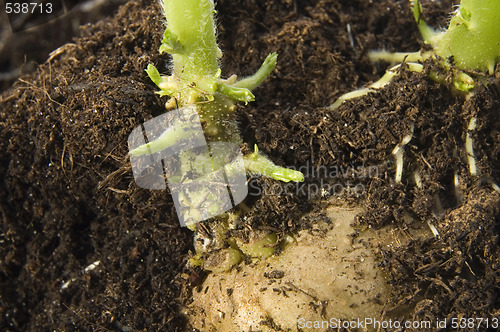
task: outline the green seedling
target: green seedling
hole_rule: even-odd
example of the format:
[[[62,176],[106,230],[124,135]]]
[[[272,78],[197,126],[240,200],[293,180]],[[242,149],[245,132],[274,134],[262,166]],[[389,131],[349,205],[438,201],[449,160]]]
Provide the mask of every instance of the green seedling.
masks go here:
[[[166,104],[166,109],[188,110],[199,117],[200,131],[196,128],[197,124],[180,117],[174,118],[167,129],[153,140],[132,148],[130,155],[136,157],[147,156],[191,142],[199,131],[203,133],[202,141],[206,140],[208,153],[193,152],[193,149],[179,152],[178,165],[170,170],[165,169],[168,180],[183,186],[194,178],[201,179],[206,186],[198,186],[195,190],[189,191],[182,187],[178,199],[188,211],[182,211],[188,227],[195,232],[195,244],[196,254],[189,260],[192,266],[203,265],[205,269],[216,272],[226,271],[239,262],[243,255],[234,238],[226,238],[226,232],[235,225],[230,224],[231,217],[241,212],[223,214],[227,209],[223,207],[217,191],[217,184],[227,195],[227,184],[234,175],[238,175],[241,164],[246,173],[266,176],[284,182],[304,180],[303,173],[278,166],[260,153],[256,144],[253,152],[243,156],[240,162],[224,149],[217,151],[217,146],[236,146],[238,151],[243,143],[235,116],[238,101],[245,104],[254,101],[255,97],[252,91],[262,83],[276,67],[277,53],[270,53],[255,74],[249,77],[239,79],[235,74],[225,79],[221,78],[220,60],[222,53],[217,44],[214,17],[214,0],[162,0],[161,4],[166,21],[166,26],[159,52],[171,54],[170,75],[163,75],[153,64],[149,64],[146,70],[148,76],[159,88],[158,95],[170,97]],[[262,242],[257,257],[267,257],[274,252],[274,248],[263,248],[266,243]],[[206,219],[205,215],[217,216],[209,226],[195,222]],[[215,178],[216,173],[224,176]],[[236,201],[233,191],[232,200]]]
[[[195,107],[200,119],[207,142],[227,142],[239,145],[243,144],[235,117],[236,102],[248,103],[256,99],[252,91],[264,81],[276,67],[277,53],[269,54],[257,72],[250,77],[239,79],[234,75],[226,79],[221,78],[221,71],[219,63],[222,53],[217,45],[214,18],[214,0],[165,0],[161,2],[167,25],[159,51],[161,53],[168,53],[172,56],[171,75],[162,75],[154,65],[149,64],[146,71],[151,80],[160,88],[159,95],[171,97],[166,104],[167,108],[191,106]],[[267,176],[280,181],[303,181],[304,177],[302,173],[275,165],[255,148],[255,152],[244,157],[245,168],[249,173]],[[129,153],[135,156],[148,155],[167,148],[184,138],[182,132],[189,136],[189,131],[184,130],[180,125],[172,131],[177,131],[177,135],[167,132],[157,139],[134,149]],[[226,166],[212,159],[213,170]],[[187,156],[184,160],[189,160],[191,156]]]
[[[466,98],[472,95],[477,84],[485,82],[484,78],[486,74],[492,74],[500,58],[500,30],[498,26],[500,19],[500,0],[462,0],[459,7],[455,11],[447,29],[443,31],[437,31],[431,28],[422,18],[422,8],[418,0],[410,0],[413,14],[425,43],[429,45],[432,49],[413,53],[378,51],[370,52],[369,57],[372,61],[405,62],[409,71],[423,72],[423,62],[427,60],[435,61],[445,74],[434,71],[429,72],[430,78],[439,83],[445,83],[450,76],[453,89],[466,94]],[[344,101],[374,92],[390,83],[393,78],[398,75],[401,63],[387,70],[384,76],[379,80],[366,88],[347,93],[340,97],[330,106],[331,111],[337,109]],[[395,183],[401,182],[402,176],[404,146],[410,142],[413,134],[413,124],[410,131],[393,150],[393,154],[396,160],[396,168]],[[476,129],[476,118],[472,116],[467,129],[465,147],[468,155],[469,171],[472,176],[478,176],[473,149],[473,143],[470,132]],[[420,175],[415,171],[415,182],[417,186],[421,185]],[[499,188],[494,183],[493,188]]]

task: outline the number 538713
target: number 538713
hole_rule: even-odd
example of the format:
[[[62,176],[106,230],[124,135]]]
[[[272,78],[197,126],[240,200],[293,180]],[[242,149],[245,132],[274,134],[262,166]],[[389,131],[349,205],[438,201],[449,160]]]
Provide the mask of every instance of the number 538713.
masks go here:
[[[52,3],[49,2],[45,3],[27,3],[14,2],[16,3],[7,2],[5,5],[5,9],[7,14],[24,14],[31,13],[50,14],[53,10]]]

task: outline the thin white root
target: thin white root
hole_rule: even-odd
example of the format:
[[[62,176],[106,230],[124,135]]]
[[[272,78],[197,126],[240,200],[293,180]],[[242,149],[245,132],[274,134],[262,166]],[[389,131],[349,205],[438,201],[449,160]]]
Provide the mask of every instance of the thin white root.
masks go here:
[[[397,183],[401,183],[403,167],[403,149],[399,149],[398,152],[394,153],[394,150],[393,152],[396,162],[396,167],[395,182]]]
[[[372,51],[368,53],[368,57],[371,62],[385,61],[393,63],[399,63],[404,61],[409,62],[417,62],[423,60],[423,56],[419,51],[410,53],[404,52],[390,52],[382,50],[380,51]]]
[[[427,221],[427,224],[434,236],[437,238],[440,236],[438,231],[436,227],[432,224],[429,222],[431,221]]]
[[[469,168],[471,176],[477,176],[477,172],[476,161],[473,148],[473,140],[470,132],[476,129],[476,125],[477,119],[476,117],[472,117],[469,123],[466,136],[465,146],[468,157]]]
[[[361,97],[374,92],[390,83],[395,76],[399,75],[398,69],[401,67],[401,63],[387,70],[385,74],[377,81],[369,85],[368,87],[352,91],[341,96],[332,104],[329,107],[330,110],[335,110],[345,101],[359,97]],[[409,70],[415,72],[423,72],[423,65],[418,63],[407,63]]]
[[[396,162],[396,167],[395,182],[397,183],[401,183],[403,168],[403,158],[404,152],[403,147],[408,144],[411,140],[413,135],[414,129],[414,125],[412,122],[409,134],[403,137],[402,141],[398,144],[396,146],[392,152],[395,158]]]
[[[377,81],[371,84],[366,88],[364,88],[352,91],[341,96],[332,104],[329,107],[330,110],[335,110],[345,101],[367,95],[369,93],[376,92],[376,89],[382,88],[386,85],[391,81],[393,77],[397,76],[399,74],[396,70],[401,66],[399,65],[391,68],[387,70],[385,74]]]
[[[444,211],[439,197],[438,194],[434,194],[434,202],[435,202],[433,214],[436,218],[438,218],[443,215]],[[427,220],[427,224],[433,234],[436,238],[440,236],[440,235],[436,227]]]
[[[351,47],[353,48],[355,47],[354,40],[352,33],[351,25],[348,23],[346,27],[348,36],[350,43]]]
[[[492,182],[491,181],[492,188],[498,193],[500,193],[500,188],[496,183]]]

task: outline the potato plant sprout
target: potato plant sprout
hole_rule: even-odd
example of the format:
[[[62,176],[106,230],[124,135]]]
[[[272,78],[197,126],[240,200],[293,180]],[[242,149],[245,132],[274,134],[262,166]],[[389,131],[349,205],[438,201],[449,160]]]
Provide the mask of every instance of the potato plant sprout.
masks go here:
[[[146,71],[151,80],[161,89],[157,94],[171,96],[165,108],[182,107],[194,105],[202,123],[205,136],[211,141],[225,141],[241,145],[242,141],[234,116],[236,102],[248,103],[256,99],[251,91],[261,84],[275,68],[277,60],[277,53],[269,54],[259,69],[254,75],[238,80],[237,76],[233,75],[226,79],[221,78],[221,70],[219,66],[219,60],[223,55],[216,42],[216,32],[214,22],[214,0],[165,0],[161,2],[167,25],[159,50],[160,54],[166,52],[172,55],[172,74],[168,76],[161,75],[154,65],[149,64]],[[257,151],[244,157],[247,171],[252,173],[264,175],[280,181],[303,181],[302,173],[275,165]],[[130,155],[140,155],[166,148],[173,144],[166,136],[163,140],[154,141],[130,151]]]
[[[167,25],[159,51],[161,53],[169,53],[172,57],[171,76],[161,75],[155,65],[149,64],[146,71],[151,80],[160,88],[159,95],[171,97],[166,104],[167,109],[176,107],[181,108],[188,107],[195,110],[199,118],[207,142],[225,142],[242,146],[242,141],[235,118],[236,102],[248,103],[256,99],[251,91],[261,84],[276,66],[277,53],[269,54],[258,71],[250,77],[239,79],[234,75],[226,79],[221,78],[221,71],[219,63],[222,53],[216,42],[216,31],[214,21],[214,2],[210,0],[164,0],[161,2]],[[190,125],[174,120],[174,124],[156,139],[131,149],[130,154],[134,156],[150,155],[173,146],[183,140],[188,140],[193,134]],[[246,172],[267,176],[282,181],[303,181],[302,173],[278,166],[258,152],[257,145],[254,152],[243,157]],[[213,171],[226,166],[223,161],[212,157],[210,161]],[[190,165],[181,165],[181,171],[174,175],[181,178],[188,169],[192,169]],[[190,158],[197,158],[187,151],[182,158],[187,164]]]
[[[165,108],[176,110],[166,113],[175,115],[164,119],[160,130],[146,126],[151,120],[136,129],[139,139],[129,138],[131,162],[136,165],[151,163],[159,165],[159,177],[167,179],[181,224],[195,231],[196,222],[219,216],[241,202],[247,194],[245,173],[261,175],[284,182],[304,180],[303,173],[278,166],[260,153],[256,144],[252,153],[242,156],[240,149],[243,143],[235,116],[237,102],[248,103],[256,99],[252,91],[264,81],[276,67],[277,53],[270,53],[255,74],[239,80],[235,74],[223,80],[219,62],[222,52],[217,45],[214,18],[214,0],[160,0],[167,26],[158,52],[171,54],[171,75],[162,75],[152,63],[145,69],[149,77],[160,89],[157,93],[161,96],[170,96]],[[228,249],[224,234],[228,228],[230,218],[220,217],[209,229],[205,227],[195,235],[197,243],[210,243],[214,250],[225,250],[216,256],[227,258],[227,266],[231,266],[241,259],[236,245]],[[205,244],[197,247],[198,253],[210,251]],[[140,186],[152,189],[159,189],[154,182]],[[170,155],[176,155],[175,162],[168,162]],[[148,161],[155,155],[160,155],[159,159]],[[146,139],[139,137],[149,130]],[[225,192],[227,202],[220,199]],[[193,187],[188,188],[188,184],[198,184]],[[155,135],[148,135],[155,130]]]
[[[422,18],[422,8],[418,0],[410,0],[413,14],[425,43],[429,45],[430,49],[412,53],[379,51],[370,52],[368,56],[372,61],[405,62],[409,71],[418,72],[423,72],[423,61],[430,60],[443,69],[439,72],[432,70],[428,73],[431,79],[439,83],[451,82],[454,90],[464,93],[467,99],[472,95],[477,84],[485,83],[485,74],[492,74],[500,58],[500,31],[498,24],[500,17],[500,1],[494,0],[462,0],[452,17],[446,30],[438,31],[431,28]],[[339,97],[329,108],[333,110],[337,109],[344,101],[374,92],[388,84],[398,74],[402,64],[398,64],[386,71],[382,78],[365,88],[350,92]],[[473,177],[478,175],[473,148],[473,142],[471,133],[476,127],[476,117],[471,117],[465,137],[465,148],[468,155],[469,172]],[[396,163],[395,183],[401,182],[402,176],[404,146],[410,142],[413,134],[413,124],[410,131],[393,150]],[[415,182],[418,186],[422,184],[417,170],[415,174]],[[496,191],[497,186],[493,185]]]

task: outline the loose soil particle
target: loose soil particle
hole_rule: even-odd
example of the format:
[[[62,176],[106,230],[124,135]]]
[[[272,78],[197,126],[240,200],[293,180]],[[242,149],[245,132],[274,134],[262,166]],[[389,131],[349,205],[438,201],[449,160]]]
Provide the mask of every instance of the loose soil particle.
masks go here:
[[[345,199],[365,204],[368,212],[358,217],[359,224],[377,227],[387,225],[404,230],[413,223],[433,222],[441,237],[428,240],[415,240],[403,249],[381,248],[382,264],[390,274],[394,303],[388,303],[387,316],[431,320],[458,317],[493,317],[499,313],[500,255],[499,243],[500,195],[492,190],[488,180],[500,181],[500,116],[499,93],[495,86],[479,87],[473,97],[467,100],[421,75],[402,70],[401,76],[380,92],[343,104],[335,113],[324,108],[343,93],[374,80],[382,74],[386,65],[372,66],[365,55],[368,50],[418,51],[419,35],[406,1],[305,1],[275,0],[230,2],[222,0],[217,3],[223,75],[253,73],[268,53],[276,51],[279,55],[277,71],[255,92],[257,101],[239,109],[239,118],[245,142],[252,148],[254,143],[273,160],[287,166],[377,166],[377,175],[370,177],[353,176],[367,189],[362,196],[348,195]],[[127,158],[127,136],[135,126],[164,112],[164,100],[154,94],[155,88],[143,71],[150,62],[166,73],[169,59],[156,53],[163,33],[159,5],[149,0],[127,2],[116,16],[83,28],[81,37],[60,50],[60,54],[0,94],[0,331],[34,331],[53,330],[76,331],[101,330],[184,331],[189,329],[179,307],[204,273],[185,269],[188,252],[193,249],[191,232],[179,227],[169,192],[142,190],[135,185]],[[264,194],[248,199],[252,210],[245,218],[253,228],[271,227],[285,233],[309,226],[309,222],[293,224],[301,212],[322,209],[321,204],[291,190],[285,195]],[[415,125],[414,137],[405,148],[405,171],[402,184],[395,184],[391,150],[408,133],[412,121]],[[478,128],[472,133],[480,177],[476,179],[468,174],[464,144],[467,125],[472,115],[478,118]],[[427,21],[444,23],[451,5],[449,1],[423,3]],[[460,174],[461,200],[453,196],[453,172]],[[411,172],[419,168],[424,188],[419,189],[413,184]],[[443,211],[436,215],[435,196],[441,199]],[[493,81],[497,87],[500,75],[498,66]],[[316,183],[320,179],[308,178],[306,183]],[[273,181],[258,179],[260,186]]]

